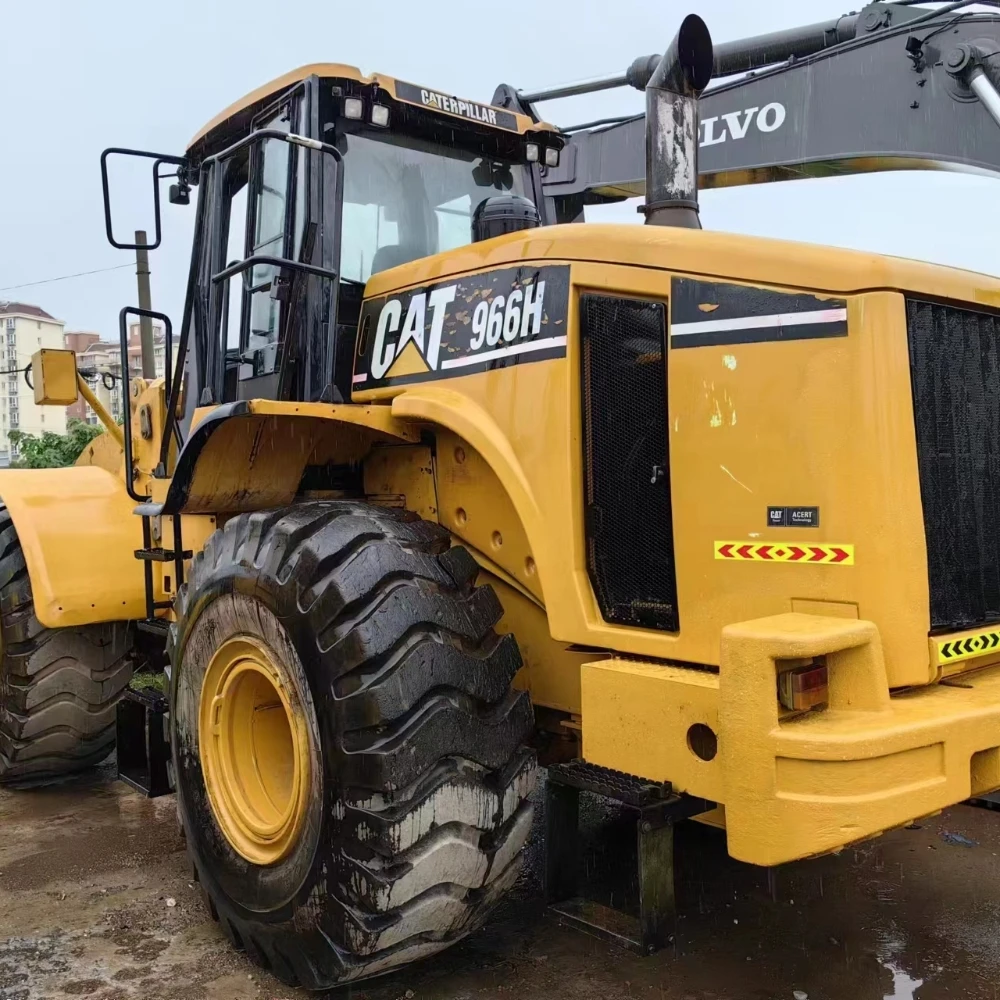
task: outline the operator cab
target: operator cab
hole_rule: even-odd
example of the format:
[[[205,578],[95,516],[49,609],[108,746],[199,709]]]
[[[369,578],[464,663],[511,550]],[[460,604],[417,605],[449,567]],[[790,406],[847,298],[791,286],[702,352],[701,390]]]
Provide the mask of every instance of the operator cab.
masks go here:
[[[350,66],[324,65],[303,68],[260,89],[221,114],[192,141],[181,174],[181,192],[172,192],[172,200],[183,202],[188,184],[199,186],[198,214],[181,345],[187,352],[185,411],[189,421],[195,407],[255,398],[337,402],[349,400],[356,332],[365,285],[371,274],[473,242],[473,218],[486,201],[504,195],[534,204],[543,223],[542,169],[557,164],[563,141],[558,131],[515,113],[380,76],[364,77]]]

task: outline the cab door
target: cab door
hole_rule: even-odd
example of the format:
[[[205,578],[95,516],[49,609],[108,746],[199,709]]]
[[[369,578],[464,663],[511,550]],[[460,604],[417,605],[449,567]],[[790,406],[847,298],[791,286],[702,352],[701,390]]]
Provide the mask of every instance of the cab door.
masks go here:
[[[334,380],[332,331],[336,329],[340,155],[336,149],[315,140],[315,78],[297,85],[253,119],[249,133],[224,151],[205,160],[200,169],[206,208],[199,223],[205,228],[195,247],[201,258],[197,267],[195,298],[202,305],[194,314],[196,405],[204,406],[254,398],[314,401],[332,397]]]

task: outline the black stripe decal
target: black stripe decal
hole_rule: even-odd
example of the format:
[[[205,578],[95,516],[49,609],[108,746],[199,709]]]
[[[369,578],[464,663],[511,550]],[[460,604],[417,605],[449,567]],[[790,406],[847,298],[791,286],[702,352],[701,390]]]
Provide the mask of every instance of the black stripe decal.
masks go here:
[[[847,300],[800,293],[789,293],[747,286],[677,278],[672,281],[671,308],[671,348],[677,348],[847,336]]]

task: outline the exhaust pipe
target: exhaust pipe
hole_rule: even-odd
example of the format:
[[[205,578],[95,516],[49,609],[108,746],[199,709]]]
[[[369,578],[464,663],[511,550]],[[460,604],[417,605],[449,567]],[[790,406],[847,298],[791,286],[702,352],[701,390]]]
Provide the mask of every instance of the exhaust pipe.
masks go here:
[[[713,44],[707,27],[701,18],[692,14],[684,19],[676,36],[656,67],[646,87],[646,195],[643,209],[646,224],[701,229],[698,201],[698,168],[697,164],[699,132],[698,99],[713,75]]]

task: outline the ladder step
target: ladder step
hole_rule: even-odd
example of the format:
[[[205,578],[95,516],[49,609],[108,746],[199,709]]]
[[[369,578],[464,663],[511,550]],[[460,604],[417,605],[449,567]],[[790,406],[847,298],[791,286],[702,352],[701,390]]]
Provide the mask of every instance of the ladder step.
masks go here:
[[[160,636],[166,636],[169,632],[171,622],[165,619],[154,618],[150,619],[139,619],[136,623],[139,630],[152,634]]]
[[[145,549],[138,549],[134,551],[135,558],[143,561],[158,562],[172,562],[176,560],[178,554],[173,550],[169,550],[153,548]],[[194,553],[190,550],[184,550],[181,554],[182,559],[191,559]]]
[[[638,809],[678,799],[669,782],[660,783],[600,766],[577,758],[566,763],[550,765],[547,770],[549,780],[564,785],[614,800]]]

